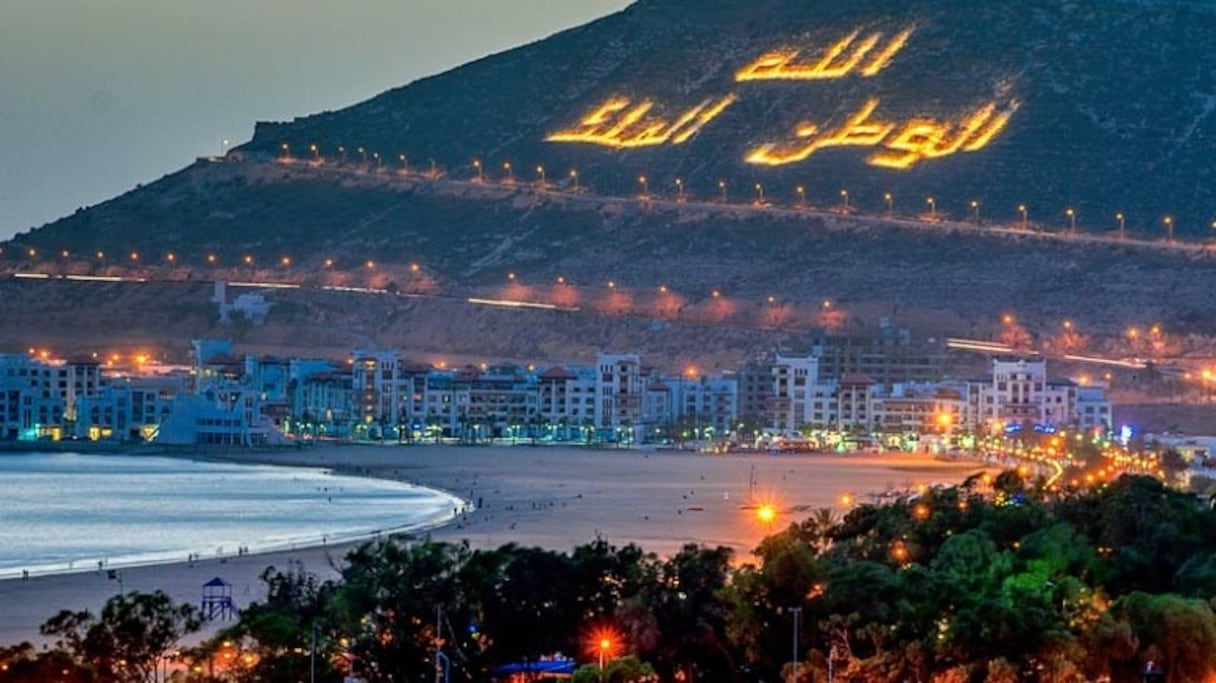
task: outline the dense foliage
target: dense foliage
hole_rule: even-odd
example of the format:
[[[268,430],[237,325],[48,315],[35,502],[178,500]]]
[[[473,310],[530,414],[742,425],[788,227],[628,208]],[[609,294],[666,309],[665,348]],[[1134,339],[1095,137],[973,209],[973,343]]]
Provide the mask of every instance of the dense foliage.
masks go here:
[[[668,559],[598,540],[567,554],[510,545],[486,551],[435,543],[376,543],[352,552],[339,581],[321,582],[296,568],[266,570],[269,598],[245,611],[236,625],[190,655],[191,680],[308,680],[310,666],[326,682],[348,672],[371,681],[434,680],[437,644],[454,680],[485,681],[502,665],[535,663],[563,652],[581,663],[576,680],[596,680],[602,654],[605,680],[762,681],[792,680],[796,647],[799,681],[827,680],[829,665],[838,681],[892,682],[1138,681],[1149,660],[1164,667],[1168,682],[1216,681],[1216,523],[1216,514],[1193,498],[1147,477],[1125,477],[1101,489],[1046,494],[1007,472],[983,495],[969,484],[852,510],[840,520],[825,509],[764,540],[749,563],[723,548],[687,547]],[[0,673],[0,681],[39,679],[13,674],[42,665],[80,672],[74,680],[140,680],[114,671],[115,656],[101,657],[89,643],[104,641],[132,672],[141,672],[168,647],[156,628],[135,629],[136,645],[107,640],[122,634],[100,624],[133,616],[129,605],[100,620],[65,612],[48,622],[45,631],[63,635],[59,648],[40,654],[18,647],[0,653],[9,668]]]

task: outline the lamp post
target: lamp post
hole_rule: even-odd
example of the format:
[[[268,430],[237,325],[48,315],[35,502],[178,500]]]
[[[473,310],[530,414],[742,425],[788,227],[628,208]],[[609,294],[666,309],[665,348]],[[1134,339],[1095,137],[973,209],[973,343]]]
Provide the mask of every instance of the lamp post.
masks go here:
[[[314,143],[315,144],[310,144],[309,149],[313,156],[314,161],[320,161],[319,150],[318,145]]]
[[[1117,222],[1119,235],[1119,239],[1122,241],[1126,238],[1125,221],[1125,217],[1123,213],[1119,211],[1115,216]]]
[[[796,606],[790,608],[791,616],[793,623],[792,651],[792,666],[793,672],[792,679],[794,683],[798,683],[799,657],[799,624],[802,607]]]
[[[849,194],[847,189],[842,189],[840,193],[843,201],[843,206],[845,213],[849,212],[850,208],[850,201]]]
[[[678,178],[674,181],[677,188],[677,200],[682,202],[685,198],[684,193],[684,184],[682,178]]]
[[[890,192],[885,192],[883,196],[884,200],[886,203],[888,216],[891,216],[893,213],[893,194]]]
[[[403,153],[399,154],[399,158],[400,170],[402,174],[408,175],[409,171],[408,156]]]
[[[1018,206],[1018,210],[1021,215],[1022,221],[1022,230],[1028,230],[1028,209],[1026,205],[1022,204]]]
[[[804,186],[799,185],[796,189],[796,193],[799,198],[799,207],[806,207],[805,190]]]
[[[281,158],[285,161],[290,158],[290,149],[288,143],[282,143],[280,147],[282,154]]]
[[[573,182],[573,188],[576,192],[580,190],[579,181],[579,174],[577,170],[573,169],[568,173]]]
[[[507,176],[506,181],[509,184],[514,184],[512,164],[510,162],[506,162],[502,165]]]
[[[728,202],[727,195],[727,186],[724,180],[720,180],[718,183],[718,187],[721,193],[721,200],[724,204]]]
[[[1070,222],[1070,232],[1075,234],[1076,230],[1076,211],[1070,207],[1065,212]]]
[[[756,197],[757,204],[763,204],[764,200],[764,192],[762,184],[756,182],[755,187],[757,198]]]
[[[1167,242],[1173,242],[1174,232],[1174,219],[1170,216],[1164,216],[1163,222],[1166,228],[1167,232]]]
[[[473,160],[473,166],[475,170],[477,182],[481,183],[484,181],[483,172],[483,168],[482,164],[480,160]]]
[[[361,146],[357,148],[357,152],[361,155],[361,163],[366,164],[367,160],[367,153],[364,147]]]
[[[638,181],[641,186],[642,190],[642,196],[645,197],[649,195],[648,188],[648,177],[644,176],[639,176]]]
[[[544,167],[542,165],[538,165],[536,170],[538,175],[540,187],[544,187],[546,180],[546,176]]]
[[[608,637],[601,637],[598,643],[598,671],[600,680],[603,680],[604,673],[605,659],[609,652],[611,651],[613,643]]]
[[[930,219],[936,219],[936,202],[934,197],[931,196],[926,198],[926,202],[929,206],[930,210]]]
[[[973,219],[977,227],[980,223],[980,204],[978,200],[971,200],[970,204],[973,214]]]

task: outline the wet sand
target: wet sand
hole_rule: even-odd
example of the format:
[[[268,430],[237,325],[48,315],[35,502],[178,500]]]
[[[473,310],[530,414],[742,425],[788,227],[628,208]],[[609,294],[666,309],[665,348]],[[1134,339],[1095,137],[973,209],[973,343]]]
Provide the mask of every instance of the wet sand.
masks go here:
[[[871,502],[870,494],[914,488],[921,484],[954,484],[985,467],[972,461],[944,462],[925,455],[707,455],[677,452],[520,446],[510,447],[414,446],[410,447],[326,446],[310,449],[223,456],[227,461],[332,468],[343,472],[397,479],[449,492],[468,500],[475,509],[429,534],[433,540],[470,543],[474,548],[493,548],[508,542],[563,551],[601,536],[617,546],[633,542],[660,555],[671,554],[687,543],[730,546],[743,561],[764,535],[825,506],[844,512],[843,494],[849,494],[859,503]],[[163,590],[179,601],[200,602],[203,583],[217,576],[233,584],[234,599],[239,607],[265,596],[258,577],[267,566],[285,567],[294,562],[323,577],[335,576],[348,545],[173,564],[121,569],[123,590]],[[0,581],[0,644],[40,640],[37,626],[61,609],[97,609],[121,587],[104,572],[91,572]],[[771,526],[760,523],[751,509],[759,502],[773,502],[781,512]]]

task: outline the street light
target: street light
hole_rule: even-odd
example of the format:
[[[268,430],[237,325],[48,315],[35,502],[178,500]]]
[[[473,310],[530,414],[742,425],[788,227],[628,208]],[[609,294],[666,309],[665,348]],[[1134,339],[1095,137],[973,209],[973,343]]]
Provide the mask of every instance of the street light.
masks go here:
[[[887,206],[887,212],[888,216],[893,215],[893,194],[890,192],[885,192],[883,196]]]
[[[537,174],[539,178],[539,184],[543,187],[545,183],[546,179],[545,171],[544,166],[538,165],[536,169]]]
[[[721,193],[721,200],[723,203],[727,203],[727,186],[724,180],[720,180],[718,183],[718,187]]]
[[[1163,222],[1166,227],[1167,231],[1167,241],[1172,242],[1174,234],[1174,219],[1170,216],[1164,216]]]
[[[320,161],[319,150],[318,145],[314,143],[309,145],[310,153],[312,153],[314,161]]]
[[[1070,222],[1070,232],[1075,233],[1076,231],[1076,211],[1070,207],[1065,212]]]
[[[576,169],[572,169],[569,173],[569,175],[573,182],[573,188],[576,192],[580,189],[579,182],[579,174]]]
[[[675,179],[675,184],[677,188],[677,199],[683,202],[684,198],[684,184],[681,178]]]
[[[642,187],[642,195],[647,197],[648,193],[648,178],[643,175],[638,178],[639,183]]]
[[[850,200],[848,191],[846,189],[842,189],[840,193],[843,201],[844,212],[848,212],[850,209]]]
[[[1026,205],[1022,204],[1018,206],[1018,210],[1021,215],[1022,219],[1022,229],[1027,231],[1028,227],[1028,209]]]
[[[755,189],[757,194],[757,198],[756,200],[758,204],[762,204],[764,200],[764,192],[762,184],[756,182]]]
[[[507,183],[514,183],[512,165],[510,162],[506,162],[502,165],[507,175]]]
[[[980,224],[980,204],[978,200],[971,200],[970,204],[973,214],[973,218],[977,226]]]
[[[402,174],[408,175],[409,169],[408,159],[407,155],[402,153],[403,154],[399,154],[399,158],[400,170]]]
[[[792,651],[792,665],[793,673],[792,680],[797,683],[799,664],[798,660],[799,650],[799,623],[802,610],[800,606],[789,607],[793,624]]]
[[[605,636],[600,638],[597,644],[599,672],[599,677],[602,681],[605,661],[605,657],[611,652],[613,644],[612,640]]]
[[[931,219],[936,219],[936,202],[934,197],[931,196],[926,198],[926,202],[930,208],[930,215]]]
[[[361,146],[356,149],[361,156],[362,163],[366,164],[367,158],[367,153],[364,147]]]
[[[289,145],[286,143],[282,143],[280,147],[282,152],[282,159],[285,160],[289,159],[290,157]]]
[[[1119,235],[1120,240],[1124,240],[1126,236],[1125,223],[1125,217],[1123,213],[1119,211],[1115,216],[1118,225],[1118,229]]]
[[[477,178],[477,182],[483,182],[483,169],[482,164],[480,160],[473,160],[473,166],[475,170]]]
[[[806,202],[805,197],[805,190],[804,186],[799,185],[796,189],[796,193],[799,198],[799,206],[805,207]]]

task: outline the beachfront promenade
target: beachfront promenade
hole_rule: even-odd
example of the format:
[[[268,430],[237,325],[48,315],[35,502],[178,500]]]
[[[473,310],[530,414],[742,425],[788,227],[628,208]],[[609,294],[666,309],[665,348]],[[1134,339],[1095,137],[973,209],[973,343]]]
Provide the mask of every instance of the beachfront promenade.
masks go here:
[[[565,551],[601,536],[617,546],[633,542],[652,552],[668,555],[687,543],[730,546],[744,560],[764,535],[810,515],[817,508],[832,507],[842,514],[850,504],[870,502],[869,494],[938,483],[954,484],[984,468],[973,462],[941,462],[927,455],[706,455],[667,451],[597,450],[556,447],[413,447],[335,446],[297,451],[263,452],[229,458],[267,464],[331,467],[353,473],[398,479],[451,492],[480,507],[431,533],[432,539],[455,542],[466,540],[475,548],[495,547],[509,542]],[[263,596],[259,575],[269,564],[282,568],[297,560],[308,570],[328,578],[349,546],[334,546],[262,555],[202,559],[198,562],[122,569],[122,590],[163,590],[179,601],[199,602],[202,584],[218,575],[233,585],[234,598],[240,607]],[[91,572],[0,581],[0,644],[39,639],[37,626],[61,609],[97,609],[121,587],[107,572]],[[768,524],[758,521],[752,509],[759,502],[772,502],[778,509],[777,518]]]

